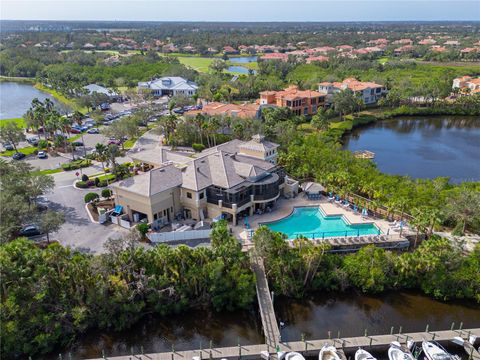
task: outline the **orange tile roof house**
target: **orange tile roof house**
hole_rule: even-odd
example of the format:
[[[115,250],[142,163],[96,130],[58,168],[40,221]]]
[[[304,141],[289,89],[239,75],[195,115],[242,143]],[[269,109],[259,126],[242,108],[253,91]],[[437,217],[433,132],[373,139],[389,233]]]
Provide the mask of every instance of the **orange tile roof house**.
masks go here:
[[[310,90],[299,90],[298,86],[292,85],[281,91],[264,91],[260,93],[260,105],[272,105],[280,107],[288,107],[295,115],[312,115],[316,114],[319,108],[325,106],[326,92],[322,92]]]
[[[454,89],[458,88],[462,91],[459,92],[467,94],[480,93],[480,77],[475,78],[470,76],[462,76],[464,77],[454,78],[452,88]]]
[[[202,106],[204,107],[199,110],[192,110],[185,113],[185,116],[194,116],[198,114],[202,114],[212,116],[226,116],[242,118],[249,118],[256,119],[260,118],[261,112],[261,105],[253,103],[235,104],[216,102],[211,102]]]
[[[348,89],[352,90],[356,95],[357,93],[361,97],[365,104],[374,104],[383,96],[389,91],[382,85],[371,82],[361,82],[354,78],[348,78],[341,82],[323,82],[319,84],[319,92],[325,92],[328,94],[332,94]]]
[[[288,60],[289,55],[285,53],[267,53],[260,57],[260,59],[265,60],[278,60],[282,61],[287,62]]]

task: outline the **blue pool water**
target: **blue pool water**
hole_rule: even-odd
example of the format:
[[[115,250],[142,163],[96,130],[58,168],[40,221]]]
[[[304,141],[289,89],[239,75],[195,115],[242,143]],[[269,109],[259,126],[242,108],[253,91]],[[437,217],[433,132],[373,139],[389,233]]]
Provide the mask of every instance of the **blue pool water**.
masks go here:
[[[353,236],[372,235],[379,234],[379,229],[373,224],[348,225],[341,216],[325,216],[318,207],[301,207],[295,208],[291,215],[285,218],[269,223],[264,223],[267,227],[274,231],[285,233],[289,239],[294,239],[301,235],[310,238],[335,237],[340,236]]]

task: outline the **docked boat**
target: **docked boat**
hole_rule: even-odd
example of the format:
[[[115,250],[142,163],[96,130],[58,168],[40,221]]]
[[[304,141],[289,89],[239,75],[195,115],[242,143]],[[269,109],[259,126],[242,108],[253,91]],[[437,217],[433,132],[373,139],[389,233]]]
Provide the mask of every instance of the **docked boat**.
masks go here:
[[[415,359],[411,353],[403,350],[401,345],[399,342],[395,341],[396,342],[392,342],[389,348],[388,353],[389,360],[415,360]]]
[[[339,354],[338,356],[337,350],[334,346],[326,344],[321,348],[321,350],[319,354],[319,360],[341,360]]]
[[[355,354],[355,360],[378,360],[374,357],[368,352],[367,351],[360,348],[360,349],[357,350]]]
[[[305,358],[300,353],[294,352],[290,352],[286,354],[284,359],[287,360],[305,360]]]
[[[422,349],[424,353],[426,358],[429,360],[452,360],[455,358],[442,347],[438,343],[429,341],[423,341],[422,344]]]

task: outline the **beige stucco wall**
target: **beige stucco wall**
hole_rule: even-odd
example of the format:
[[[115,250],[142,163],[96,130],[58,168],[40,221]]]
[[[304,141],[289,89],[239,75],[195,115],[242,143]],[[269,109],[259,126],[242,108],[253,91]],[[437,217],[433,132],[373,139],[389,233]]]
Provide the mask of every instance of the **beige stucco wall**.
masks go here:
[[[184,208],[190,210],[193,219],[198,221],[202,220],[201,219],[200,213],[203,208],[204,217],[212,217],[207,212],[206,191],[202,190],[198,192],[191,190],[182,188],[181,193],[180,200]],[[187,197],[187,192],[191,193],[192,197],[191,199]],[[199,199],[200,193],[203,193],[203,199]]]

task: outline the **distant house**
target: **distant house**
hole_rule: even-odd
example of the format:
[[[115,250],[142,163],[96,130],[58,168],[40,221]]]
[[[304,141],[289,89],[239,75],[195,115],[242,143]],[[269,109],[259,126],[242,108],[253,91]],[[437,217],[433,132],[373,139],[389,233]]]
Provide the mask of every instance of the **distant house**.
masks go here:
[[[319,91],[324,93],[331,94],[337,93],[347,89],[349,89],[356,94],[360,96],[365,104],[374,104],[383,96],[389,91],[382,85],[371,82],[361,82],[354,78],[348,78],[341,82],[323,82],[319,84]]]
[[[234,48],[230,46],[227,46],[223,47],[223,53],[229,55],[239,54],[239,51]]]
[[[436,44],[436,40],[435,40],[431,38],[428,38],[424,39],[420,41],[419,42],[420,45],[432,45]]]
[[[414,42],[410,39],[401,39],[394,41],[393,44],[404,45],[412,45],[413,43]]]
[[[210,102],[212,103],[205,104],[202,109],[198,110],[193,110],[189,111],[184,114],[186,116],[194,116],[198,114],[203,114],[211,116],[229,116],[233,118],[244,118],[259,119],[261,114],[260,110],[261,106],[259,104],[253,103],[235,104],[216,102]]]
[[[397,56],[410,53],[413,53],[415,49],[415,47],[411,45],[406,45],[398,48],[394,49],[394,54]]]
[[[322,92],[310,90],[299,90],[297,86],[293,85],[281,91],[266,91],[260,92],[260,105],[269,105],[289,108],[295,115],[305,115],[307,116],[316,114],[319,108],[325,105],[326,92]]]
[[[452,88],[455,89],[459,89],[461,94],[475,94],[480,93],[480,77],[464,76],[463,77],[455,78],[453,81]]]
[[[325,62],[329,61],[329,58],[326,56],[318,55],[320,56],[310,56],[306,58],[306,63],[309,64],[313,62]]]
[[[267,53],[260,57],[261,60],[279,60],[287,63],[289,55],[285,53]]]
[[[336,46],[336,49],[340,52],[348,52],[353,50],[353,46],[347,45],[338,45],[340,46]]]
[[[148,89],[152,91],[153,95],[158,97],[165,96],[169,96],[184,95],[190,97],[195,94],[198,88],[197,84],[191,81],[185,79],[181,77],[164,77],[146,82],[138,82],[138,89]]]
[[[449,40],[445,42],[444,45],[449,46],[460,46],[460,42],[456,40]]]
[[[102,86],[95,84],[90,84],[88,85],[83,87],[90,95],[95,93],[102,94],[106,95],[112,101],[116,101],[122,98],[121,97],[121,96],[112,90]]]
[[[85,43],[83,46],[84,49],[94,49],[95,47],[96,46],[90,43]]]

